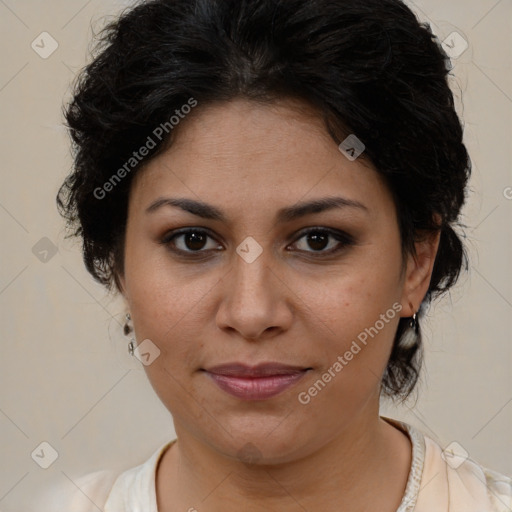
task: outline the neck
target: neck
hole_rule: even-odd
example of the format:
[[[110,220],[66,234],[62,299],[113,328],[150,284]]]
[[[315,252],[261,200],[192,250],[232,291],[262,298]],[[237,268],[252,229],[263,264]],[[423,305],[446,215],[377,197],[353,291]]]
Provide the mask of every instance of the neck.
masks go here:
[[[286,462],[269,464],[262,463],[248,464],[225,456],[191,435],[175,421],[178,440],[163,456],[157,474],[157,500],[161,511],[190,510],[231,512],[242,509],[247,511],[267,509],[285,512],[298,510],[302,507],[307,510],[337,511],[341,508],[356,511],[373,510],[378,496],[379,510],[393,512],[398,508],[404,492],[411,462],[411,446],[407,437],[379,417],[378,413],[371,416],[362,414],[351,421],[343,431],[311,453]]]

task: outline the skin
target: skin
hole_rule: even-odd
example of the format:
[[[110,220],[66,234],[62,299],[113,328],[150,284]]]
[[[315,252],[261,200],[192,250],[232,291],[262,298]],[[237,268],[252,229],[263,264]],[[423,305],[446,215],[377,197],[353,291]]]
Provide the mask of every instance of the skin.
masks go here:
[[[376,496],[381,512],[394,512],[402,500],[411,463],[411,443],[406,435],[379,417],[380,382],[388,360],[399,318],[412,316],[426,294],[439,241],[436,235],[416,244],[416,255],[402,260],[398,223],[392,196],[374,167],[362,158],[350,162],[330,138],[320,118],[307,105],[288,99],[266,106],[240,99],[199,108],[180,123],[172,145],[135,176],[130,193],[123,276],[119,276],[138,342],[149,338],[162,352],[145,370],[152,386],[173,417],[178,442],[165,452],[156,474],[158,511],[257,511],[374,511]],[[312,368],[297,384],[271,399],[245,402],[219,389],[201,369],[236,360],[248,364],[272,361]],[[397,302],[404,308],[305,406],[296,399],[299,392],[308,390],[349,348],[360,332],[371,326]],[[279,224],[274,217],[279,209],[326,196],[340,196],[361,203],[365,208],[343,207],[312,214]],[[175,207],[163,206],[148,214],[146,208],[162,197],[187,198],[204,201],[222,210],[228,222],[205,219]],[[198,245],[183,236],[174,239],[174,246],[188,252],[182,257],[171,252],[173,242],[161,243],[167,233],[185,226],[209,230],[211,236]],[[319,250],[302,232],[309,227],[330,228],[351,234],[355,243],[346,245],[329,236]],[[262,254],[250,264],[237,254],[236,248],[250,235],[261,246]],[[241,460],[240,452],[250,442],[256,448],[257,460],[250,464]],[[190,257],[197,248],[204,253],[201,260]],[[321,257],[338,246],[340,252]]]

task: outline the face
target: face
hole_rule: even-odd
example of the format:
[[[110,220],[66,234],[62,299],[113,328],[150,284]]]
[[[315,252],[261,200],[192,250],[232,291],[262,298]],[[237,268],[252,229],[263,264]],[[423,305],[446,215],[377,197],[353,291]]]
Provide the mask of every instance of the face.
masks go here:
[[[377,414],[380,381],[389,357],[399,317],[414,314],[407,306],[421,280],[412,262],[403,262],[398,223],[391,194],[374,168],[360,158],[350,162],[328,135],[321,120],[304,106],[290,101],[264,106],[242,100],[207,107],[181,122],[172,146],[150,162],[134,179],[131,190],[126,236],[124,274],[121,281],[138,343],[150,339],[150,353],[161,353],[145,369],[152,386],[173,417],[178,436],[189,436],[233,458],[250,442],[261,456],[271,461],[283,461],[309,454],[339,435],[359,418]],[[235,396],[220,386],[207,370],[224,363],[242,363],[251,367],[268,361],[308,369],[288,378],[291,384],[272,396],[255,395]],[[171,204],[171,200],[186,200],[206,203],[208,208],[193,208]],[[307,203],[334,198],[329,208],[299,208]],[[286,377],[266,380],[269,387],[282,385]]]

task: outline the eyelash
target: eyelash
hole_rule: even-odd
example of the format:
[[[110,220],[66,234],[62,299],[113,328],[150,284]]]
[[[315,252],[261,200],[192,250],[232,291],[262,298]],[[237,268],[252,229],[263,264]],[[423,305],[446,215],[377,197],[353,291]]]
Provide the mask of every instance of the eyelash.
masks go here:
[[[341,231],[324,228],[310,228],[302,232],[291,245],[295,244],[302,239],[313,233],[332,237],[341,244],[337,248],[326,251],[321,250],[317,251],[298,251],[315,255],[315,257],[322,257],[331,256],[356,243],[354,238],[348,234]],[[210,238],[215,239],[207,230],[196,228],[185,228],[180,230],[174,231],[166,234],[160,243],[168,248],[172,252],[186,257],[195,259],[204,258],[204,253],[216,251],[219,249],[210,250],[186,251],[173,247],[173,240],[181,236],[193,233],[203,234]]]

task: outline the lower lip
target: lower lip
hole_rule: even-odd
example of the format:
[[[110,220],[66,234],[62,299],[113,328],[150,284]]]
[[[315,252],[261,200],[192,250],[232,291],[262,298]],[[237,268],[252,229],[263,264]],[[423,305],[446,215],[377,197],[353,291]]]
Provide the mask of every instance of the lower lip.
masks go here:
[[[270,398],[277,395],[292,386],[297,382],[308,372],[306,370],[299,373],[284,375],[275,375],[263,377],[238,377],[215,374],[206,372],[209,377],[224,391],[238,398],[246,400],[262,400]]]

